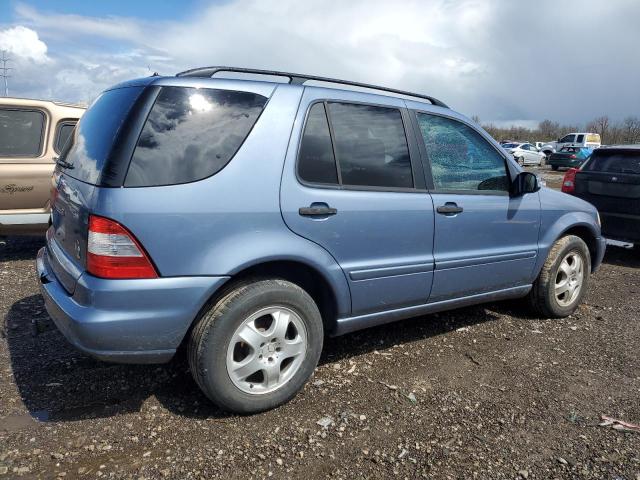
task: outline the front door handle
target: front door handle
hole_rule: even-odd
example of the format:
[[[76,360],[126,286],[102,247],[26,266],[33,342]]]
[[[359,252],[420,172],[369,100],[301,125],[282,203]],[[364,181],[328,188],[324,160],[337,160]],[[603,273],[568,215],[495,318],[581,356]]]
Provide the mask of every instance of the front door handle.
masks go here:
[[[436,208],[437,213],[449,216],[455,215],[459,213],[463,212],[463,208],[458,206],[455,202],[448,202],[443,205]]]
[[[308,207],[303,207],[299,208],[299,215],[304,216],[309,216],[313,217],[320,216],[328,216],[337,214],[337,209],[333,208],[326,204],[322,203],[315,203]]]

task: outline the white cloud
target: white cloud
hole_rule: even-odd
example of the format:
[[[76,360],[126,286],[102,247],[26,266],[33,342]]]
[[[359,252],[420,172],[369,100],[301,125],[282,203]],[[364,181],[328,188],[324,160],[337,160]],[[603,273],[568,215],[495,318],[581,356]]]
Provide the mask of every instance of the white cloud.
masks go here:
[[[44,42],[40,40],[37,32],[23,26],[19,25],[4,30],[0,30],[0,50],[6,50],[15,61],[30,60],[37,63],[45,63],[49,61],[47,54],[47,46]]]
[[[636,23],[640,12],[640,3],[635,0],[618,0],[597,5],[576,0],[568,0],[560,7],[555,1],[517,2],[510,0],[409,0],[394,2],[383,0],[353,0],[349,2],[283,0],[267,2],[259,0],[234,0],[201,7],[196,14],[186,20],[161,22],[115,17],[93,17],[44,13],[19,3],[15,12],[22,24],[48,42],[50,63],[48,81],[24,78],[19,87],[26,94],[84,101],[112,83],[150,73],[149,69],[168,75],[195,66],[218,64],[293,71],[377,83],[434,95],[464,113],[499,122],[516,120],[529,122],[544,118],[581,123],[604,113],[616,118],[639,113],[640,62],[636,51],[640,36]]]

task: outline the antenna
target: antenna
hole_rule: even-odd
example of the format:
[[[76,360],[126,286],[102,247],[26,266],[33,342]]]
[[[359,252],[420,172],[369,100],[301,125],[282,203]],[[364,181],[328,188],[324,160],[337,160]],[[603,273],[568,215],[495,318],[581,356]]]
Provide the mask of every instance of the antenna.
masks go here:
[[[8,78],[12,77],[7,73],[14,68],[7,67],[7,63],[12,60],[7,55],[7,51],[3,49],[0,53],[1,55],[0,62],[3,66],[0,66],[0,76],[4,81],[4,96],[8,98]]]

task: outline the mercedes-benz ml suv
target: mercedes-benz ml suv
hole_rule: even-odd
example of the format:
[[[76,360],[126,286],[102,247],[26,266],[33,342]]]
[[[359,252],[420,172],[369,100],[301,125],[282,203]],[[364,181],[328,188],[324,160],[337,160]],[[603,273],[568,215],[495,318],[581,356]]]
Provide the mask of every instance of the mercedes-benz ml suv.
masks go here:
[[[595,208],[580,199],[541,187],[535,175],[523,171],[486,132],[433,97],[348,82],[286,73],[251,71],[210,67],[193,70],[171,77],[151,77],[120,84],[102,93],[84,115],[55,172],[52,222],[45,247],[38,253],[37,268],[47,309],[64,335],[79,348],[100,359],[131,363],[169,361],[184,342],[194,378],[209,398],[228,410],[248,413],[276,407],[294,396],[310,377],[318,361],[325,335],[338,335],[387,322],[477,303],[526,296],[544,317],[564,317],[574,312],[586,294],[590,274],[598,268],[605,249]],[[214,75],[223,70],[243,78],[219,78]]]

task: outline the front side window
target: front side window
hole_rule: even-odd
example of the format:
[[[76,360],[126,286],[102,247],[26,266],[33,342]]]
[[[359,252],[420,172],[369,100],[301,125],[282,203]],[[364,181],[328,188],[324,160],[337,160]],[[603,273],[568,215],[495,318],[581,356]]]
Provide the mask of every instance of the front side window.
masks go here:
[[[398,109],[370,105],[339,103],[328,103],[328,112],[333,130],[335,151],[343,185],[381,187],[414,188],[409,151],[401,114]]]
[[[125,183],[127,187],[171,185],[196,181],[210,176],[221,170],[233,157],[249,134],[266,104],[267,97],[248,92],[178,87],[163,87],[158,96],[144,126],[130,164]]]
[[[38,110],[27,110],[4,108],[0,108],[0,157],[32,157],[34,158],[40,156],[42,148],[43,132],[45,121],[44,113]]]
[[[561,139],[559,143],[573,143],[575,138],[575,135],[567,135]]]
[[[444,117],[422,113],[417,113],[418,124],[424,141],[428,157],[430,161],[435,191],[490,191],[502,193],[509,191],[510,184],[504,158],[478,132],[461,122]]]

